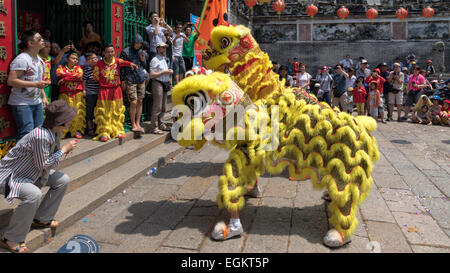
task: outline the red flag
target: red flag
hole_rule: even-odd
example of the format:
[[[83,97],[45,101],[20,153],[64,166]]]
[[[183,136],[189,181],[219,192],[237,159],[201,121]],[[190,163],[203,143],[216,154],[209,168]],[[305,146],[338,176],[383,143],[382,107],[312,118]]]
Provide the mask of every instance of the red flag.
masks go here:
[[[210,39],[211,32],[214,27],[220,25],[229,25],[228,21],[227,6],[227,0],[205,0],[205,4],[202,12],[200,25],[199,30],[201,34],[198,39],[196,43],[199,49],[204,49],[208,48],[208,42]]]

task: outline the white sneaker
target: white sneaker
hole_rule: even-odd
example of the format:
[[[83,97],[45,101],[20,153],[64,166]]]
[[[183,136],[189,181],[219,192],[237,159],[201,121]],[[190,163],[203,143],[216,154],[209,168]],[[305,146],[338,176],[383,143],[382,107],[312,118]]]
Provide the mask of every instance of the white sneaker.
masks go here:
[[[326,235],[323,239],[323,243],[327,246],[331,248],[338,248],[343,246],[351,242],[351,240],[350,238],[346,238],[344,239],[339,232],[335,229],[332,229],[328,231]]]
[[[211,236],[214,240],[218,240],[222,241],[233,238],[234,237],[240,236],[243,232],[242,224],[237,230],[232,230],[231,225],[227,226],[224,222],[220,222],[218,223],[217,223],[212,233],[211,232]]]

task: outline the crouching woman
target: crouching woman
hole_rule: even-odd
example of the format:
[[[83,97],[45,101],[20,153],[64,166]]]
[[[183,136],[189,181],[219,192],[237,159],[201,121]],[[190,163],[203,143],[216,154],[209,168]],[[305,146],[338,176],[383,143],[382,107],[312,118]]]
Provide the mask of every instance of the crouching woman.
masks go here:
[[[77,139],[65,144],[61,149],[58,147],[60,131],[69,129],[72,121],[77,114],[77,109],[69,106],[66,101],[56,100],[48,105],[45,110],[45,119],[43,125],[34,129],[19,141],[0,162],[0,194],[4,194],[10,204],[14,198],[21,200],[12,217],[6,230],[0,239],[1,246],[15,253],[22,253],[28,250],[24,242],[27,234],[31,227],[38,228],[43,228],[47,227],[54,228],[58,227],[58,222],[53,219],[61,202],[69,182],[69,177],[63,173],[53,170],[58,165],[61,158],[71,152],[76,147]],[[51,187],[40,204],[42,192],[40,188],[45,185]]]

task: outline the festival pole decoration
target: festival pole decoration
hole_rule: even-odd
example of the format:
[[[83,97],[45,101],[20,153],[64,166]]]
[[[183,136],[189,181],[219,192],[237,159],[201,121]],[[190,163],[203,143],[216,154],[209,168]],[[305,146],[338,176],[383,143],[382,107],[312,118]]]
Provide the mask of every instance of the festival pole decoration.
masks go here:
[[[427,6],[427,7],[423,9],[422,13],[423,15],[427,20],[433,16],[435,12],[434,9],[429,6]]]
[[[403,21],[408,15],[408,11],[407,10],[403,8],[399,8],[396,12],[396,16],[399,20]]]
[[[318,7],[313,4],[309,5],[306,9],[306,13],[311,17],[312,20],[314,17],[318,12]]]
[[[342,6],[337,12],[338,17],[342,19],[343,21],[343,23],[346,18],[347,18],[349,14],[349,10],[344,6]]]
[[[373,23],[373,21],[378,15],[378,11],[376,9],[372,8],[368,10],[367,9],[366,16],[370,19]]]
[[[285,6],[285,4],[283,0],[276,0],[273,4],[273,8],[277,13],[280,19],[280,15],[283,10],[284,10]]]
[[[245,0],[245,5],[249,7],[250,9],[250,14],[253,14],[253,8],[258,2],[258,0]]]

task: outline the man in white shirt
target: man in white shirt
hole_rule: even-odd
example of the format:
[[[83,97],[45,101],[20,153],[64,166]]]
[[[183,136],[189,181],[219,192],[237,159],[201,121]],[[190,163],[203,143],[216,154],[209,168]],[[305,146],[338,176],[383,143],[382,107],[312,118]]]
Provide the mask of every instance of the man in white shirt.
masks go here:
[[[168,30],[172,31],[171,27],[164,21],[164,18],[159,18],[158,13],[154,12],[152,12],[150,18],[151,16],[151,24],[148,26],[146,28],[150,43],[150,50],[149,54],[150,56],[150,60],[152,60],[155,55],[157,55],[156,47],[158,43],[162,42],[165,43],[165,36],[164,34],[168,32]],[[164,27],[160,26],[164,24]]]
[[[347,55],[344,60],[342,60],[341,59],[340,64],[342,64],[344,69],[346,68],[353,67],[353,61],[350,57],[350,55]]]
[[[167,45],[163,42],[159,42],[156,47],[157,55],[151,60],[150,67],[150,77],[152,80],[152,86],[151,91],[153,98],[153,103],[151,115],[151,133],[156,134],[163,134],[162,130],[163,131],[170,131],[169,126],[163,123],[163,117],[166,111],[167,94],[171,89],[171,85],[173,70],[169,69],[167,59],[165,55]]]
[[[187,25],[183,26],[181,23],[177,23],[175,33],[174,33],[172,38],[173,48],[173,67],[176,83],[177,83],[183,79],[186,72],[186,69],[184,60],[182,55],[183,47],[184,42],[189,43],[189,39],[187,37],[182,31]]]

